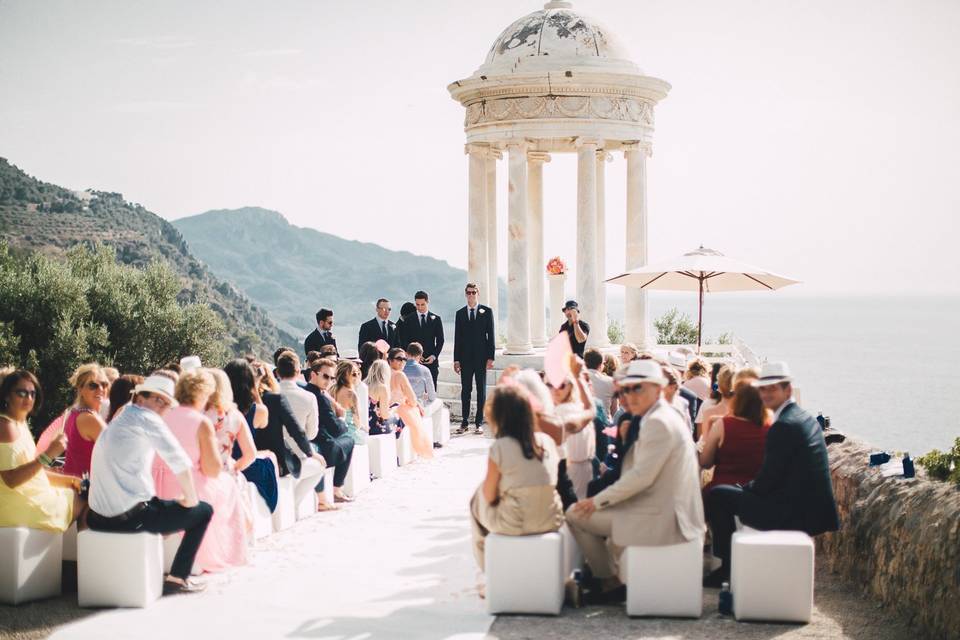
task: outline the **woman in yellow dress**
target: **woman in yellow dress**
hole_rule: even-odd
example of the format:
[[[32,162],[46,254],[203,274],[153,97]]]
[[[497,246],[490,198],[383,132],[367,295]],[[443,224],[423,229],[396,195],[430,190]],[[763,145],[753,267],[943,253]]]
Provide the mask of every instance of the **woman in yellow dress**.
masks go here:
[[[0,383],[0,527],[24,527],[63,532],[84,512],[85,502],[78,497],[81,479],[50,471],[54,459],[66,449],[66,437],[60,432],[39,456],[26,421],[41,407],[42,393],[38,380],[30,371],[16,370],[3,377]]]

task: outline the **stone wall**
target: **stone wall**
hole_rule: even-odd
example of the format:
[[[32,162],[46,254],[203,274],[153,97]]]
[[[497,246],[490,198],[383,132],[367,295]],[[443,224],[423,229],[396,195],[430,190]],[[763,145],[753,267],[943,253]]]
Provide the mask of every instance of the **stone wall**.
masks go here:
[[[841,531],[818,537],[818,561],[862,587],[868,593],[918,626],[918,636],[926,634],[934,638],[960,638],[960,488],[951,483],[926,480],[918,465],[916,479],[883,478],[879,470],[868,466],[869,447],[860,442],[849,440],[829,447],[832,478],[841,521]]]

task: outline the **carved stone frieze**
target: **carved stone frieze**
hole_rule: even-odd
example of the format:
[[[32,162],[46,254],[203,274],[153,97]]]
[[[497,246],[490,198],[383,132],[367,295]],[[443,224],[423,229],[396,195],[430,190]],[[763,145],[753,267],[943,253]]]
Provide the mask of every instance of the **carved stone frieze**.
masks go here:
[[[515,120],[562,118],[613,120],[654,126],[653,104],[647,101],[633,98],[600,96],[531,96],[509,98],[489,99],[471,104],[466,109],[465,127],[469,127],[481,124]]]

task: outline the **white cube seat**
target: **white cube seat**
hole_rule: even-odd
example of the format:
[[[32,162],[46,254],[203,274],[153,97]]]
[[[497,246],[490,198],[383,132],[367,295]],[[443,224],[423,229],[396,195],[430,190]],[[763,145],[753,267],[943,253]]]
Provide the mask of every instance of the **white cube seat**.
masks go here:
[[[369,463],[372,474],[377,478],[384,478],[388,476],[397,469],[397,439],[394,433],[376,435],[368,436],[367,442],[369,447]]]
[[[584,562],[583,556],[574,536],[567,525],[565,523],[559,531],[563,539],[564,551],[564,563],[563,574],[565,580],[571,577],[571,574],[576,570],[582,569]]]
[[[247,498],[250,502],[253,519],[253,539],[258,540],[268,536],[273,532],[272,515],[266,502],[258,490],[254,483],[246,482]]]
[[[119,533],[85,530],[78,534],[78,602],[81,607],[146,607],[161,596],[163,577],[163,543],[161,535],[148,533]]]
[[[306,495],[298,506],[297,515],[297,519],[301,520],[317,513],[317,497],[313,491],[307,497]],[[322,493],[324,501],[330,505],[334,504],[334,467],[327,467],[324,472],[323,477],[323,483],[324,487]],[[308,505],[308,497],[311,501]]]
[[[176,532],[162,535],[163,541],[163,574],[169,574],[175,557],[183,538],[183,532]],[[191,575],[200,575],[202,572],[197,569],[195,564],[191,569]]]
[[[731,550],[731,588],[736,619],[809,623],[812,612],[814,585],[814,542],[806,533],[795,531],[740,531],[733,534]]]
[[[400,436],[397,440],[397,463],[400,467],[412,463],[415,459],[416,455],[413,449],[412,442],[412,433],[410,427],[405,427],[401,432]]]
[[[626,611],[629,616],[700,617],[702,613],[703,591],[703,538],[696,538],[685,543],[662,546],[631,546],[625,550],[623,558],[627,586]]]
[[[559,615],[564,597],[564,550],[563,539],[560,533],[552,532],[544,534],[517,536],[490,534],[485,538],[486,605],[488,613],[514,613]]]
[[[450,410],[444,405],[433,413],[433,442],[442,445],[446,445],[450,440],[450,433],[451,429],[450,420]]]
[[[16,605],[24,602],[61,595],[62,533],[21,527],[0,528],[0,603]]]
[[[349,468],[345,480],[343,488],[344,493],[347,497],[354,498],[364,489],[370,484],[370,454],[368,445],[355,445]]]
[[[277,506],[272,515],[273,532],[277,532],[287,529],[294,525],[296,521],[296,514],[295,495],[294,491],[296,479],[292,475],[288,475],[278,479],[278,501]]]
[[[70,526],[62,535],[62,560],[66,561],[77,562],[77,539],[78,531],[76,521],[70,525]]]

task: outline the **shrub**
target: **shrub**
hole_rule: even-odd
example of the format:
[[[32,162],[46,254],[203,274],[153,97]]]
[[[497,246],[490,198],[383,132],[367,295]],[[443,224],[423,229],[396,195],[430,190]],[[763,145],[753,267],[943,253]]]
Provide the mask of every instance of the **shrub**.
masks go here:
[[[681,314],[677,308],[672,308],[659,318],[654,321],[654,326],[657,331],[657,344],[696,344],[698,336],[698,329],[687,314]]]
[[[180,305],[177,301],[180,285],[175,273],[157,261],[142,269],[117,264],[113,250],[103,247],[70,249],[64,264],[34,253],[25,257],[15,257],[4,243],[0,243],[0,356],[5,362],[30,369],[38,375],[46,396],[44,406],[34,425],[38,430],[72,401],[72,392],[66,380],[78,364],[94,360],[117,367],[123,372],[144,374],[186,354],[195,354],[211,364],[220,364],[227,356],[223,343],[223,325],[205,304]]]
[[[613,319],[609,320],[607,332],[608,334],[608,339],[611,344],[622,344],[624,340],[624,328],[623,323],[618,320]]]
[[[960,438],[957,437],[951,450],[945,453],[935,449],[918,458],[915,462],[925,469],[929,477],[938,480],[960,483]]]

